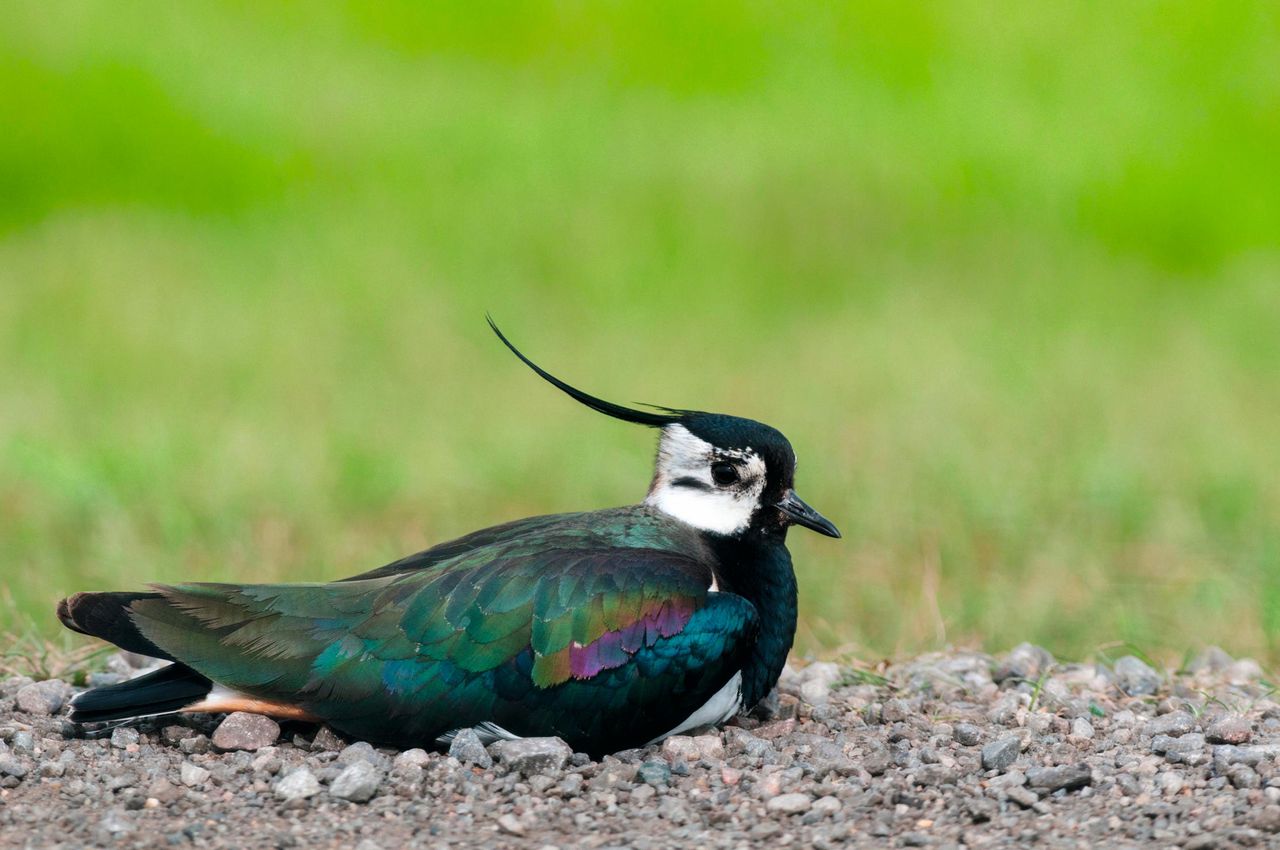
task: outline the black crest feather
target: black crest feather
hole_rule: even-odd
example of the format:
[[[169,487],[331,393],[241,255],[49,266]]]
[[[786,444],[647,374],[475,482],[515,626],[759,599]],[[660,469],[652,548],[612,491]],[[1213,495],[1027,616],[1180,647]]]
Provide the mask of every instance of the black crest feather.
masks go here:
[[[579,402],[592,409],[616,419],[652,427],[663,427],[681,421],[689,412],[667,408],[656,408],[657,412],[639,410],[612,403],[591,395],[570,385],[539,367],[512,344],[498,327],[491,316],[486,313],[486,318],[490,326],[497,336],[519,359],[545,380]]]

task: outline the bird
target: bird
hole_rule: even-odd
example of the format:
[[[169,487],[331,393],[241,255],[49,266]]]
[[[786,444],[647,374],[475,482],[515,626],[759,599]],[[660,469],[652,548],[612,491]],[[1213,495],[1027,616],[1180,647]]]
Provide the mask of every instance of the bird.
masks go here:
[[[56,615],[65,627],[169,664],[145,675],[82,692],[71,702],[71,722],[113,724],[181,712],[250,712],[323,724],[348,737],[395,747],[445,748],[460,731],[473,728],[486,744],[502,739],[554,736],[594,757],[646,745],[705,725],[718,725],[759,703],[775,687],[793,643],[797,624],[797,581],[786,543],[788,528],[797,525],[837,539],[841,532],[795,493],[796,453],[781,431],[752,419],[676,408],[618,405],[587,393],[550,374],[522,353],[488,316],[496,337],[539,377],[590,409],[618,420],[659,429],[652,481],[642,502],[624,507],[530,517],[482,529],[358,575],[327,583],[232,584],[199,582],[151,585],[145,592],[79,592],[58,602]]]

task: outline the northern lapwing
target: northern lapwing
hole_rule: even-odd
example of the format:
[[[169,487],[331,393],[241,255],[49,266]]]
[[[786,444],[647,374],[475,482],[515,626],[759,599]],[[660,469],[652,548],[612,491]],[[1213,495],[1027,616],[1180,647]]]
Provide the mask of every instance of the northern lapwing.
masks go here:
[[[117,721],[171,713],[246,711],[326,723],[347,736],[401,747],[441,745],[461,728],[476,727],[486,738],[559,736],[578,751],[599,755],[652,742],[699,726],[722,723],[765,697],[777,681],[795,636],[798,590],[785,537],[793,524],[838,538],[836,527],[797,496],[793,488],[796,460],[787,438],[770,426],[740,417],[671,408],[633,409],[594,397],[551,375],[520,352],[490,320],[495,334],[535,373],[582,404],[616,419],[661,429],[654,474],[644,501],[627,507],[520,519],[469,534],[371,571],[334,583],[153,585],[148,592],[80,592],[59,602],[57,615],[66,627],[171,664],[134,680],[89,690],[72,701],[73,722]]]

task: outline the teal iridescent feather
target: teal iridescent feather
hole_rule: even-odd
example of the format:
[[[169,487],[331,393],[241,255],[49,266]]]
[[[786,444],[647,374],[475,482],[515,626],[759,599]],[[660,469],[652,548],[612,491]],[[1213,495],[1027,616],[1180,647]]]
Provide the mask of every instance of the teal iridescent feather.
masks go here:
[[[529,520],[479,533],[351,580],[326,584],[255,585],[189,584],[157,587],[159,597],[134,602],[131,614],[141,634],[200,673],[225,686],[262,699],[288,701],[352,735],[392,743],[420,745],[457,728],[491,721],[516,734],[560,734],[582,750],[605,751],[621,729],[637,744],[671,729],[743,666],[749,637],[760,628],[756,607],[735,595],[709,592],[711,551],[691,529],[643,506],[595,513]]]

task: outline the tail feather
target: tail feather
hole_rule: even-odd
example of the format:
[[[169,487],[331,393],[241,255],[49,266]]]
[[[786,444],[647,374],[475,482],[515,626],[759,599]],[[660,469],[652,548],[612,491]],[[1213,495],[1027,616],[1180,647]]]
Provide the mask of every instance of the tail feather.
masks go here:
[[[131,607],[136,601],[161,598],[157,592],[81,592],[61,600],[57,607],[57,616],[66,627],[78,632],[103,639],[127,651],[173,662],[174,657],[157,646],[139,631],[132,618]]]
[[[178,712],[204,699],[212,689],[212,681],[183,664],[175,663],[135,679],[113,685],[96,688],[78,695],[71,702],[70,720],[79,723],[98,722],[145,717]]]

